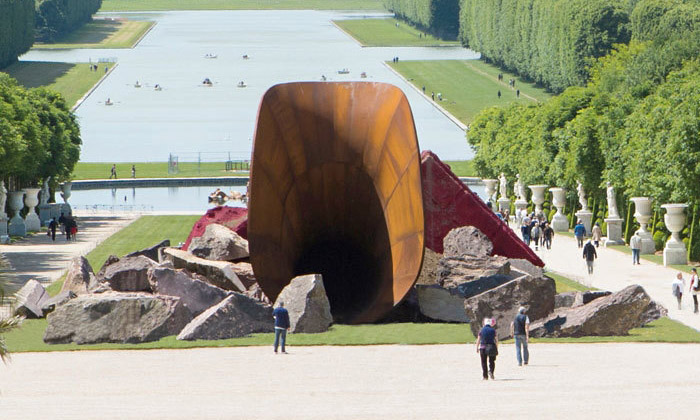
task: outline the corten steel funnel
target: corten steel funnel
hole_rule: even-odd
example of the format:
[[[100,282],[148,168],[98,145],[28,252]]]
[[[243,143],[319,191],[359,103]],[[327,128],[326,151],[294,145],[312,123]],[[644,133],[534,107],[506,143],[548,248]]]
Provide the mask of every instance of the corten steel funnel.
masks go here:
[[[265,93],[259,109],[251,169],[248,232],[251,261],[257,280],[267,296],[273,301],[294,276],[311,273],[322,273],[335,322],[344,323],[374,322],[399,303],[414,283],[421,268],[424,249],[424,223],[418,142],[409,103],[401,90],[389,84],[360,82],[339,83],[321,82],[299,82],[273,86]]]

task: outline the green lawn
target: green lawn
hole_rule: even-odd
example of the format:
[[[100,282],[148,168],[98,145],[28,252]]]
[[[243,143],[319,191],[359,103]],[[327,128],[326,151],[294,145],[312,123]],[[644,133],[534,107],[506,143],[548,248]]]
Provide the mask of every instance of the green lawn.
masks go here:
[[[35,43],[32,49],[64,49],[87,48],[132,48],[154,24],[154,22],[148,21],[130,21],[121,19],[117,20],[109,19],[95,19],[53,43]]]
[[[157,11],[180,10],[385,10],[382,0],[103,0],[100,12],[117,11]]]
[[[545,100],[551,96],[545,90],[521,81],[511,74],[503,73],[505,81],[499,82],[496,77],[500,70],[479,60],[435,60],[431,61],[402,61],[388,64],[421,90],[424,85],[426,95],[430,97],[431,93],[435,93],[435,100],[445,109],[465,124],[469,124],[478,112],[488,107],[496,105],[506,105],[515,101],[527,101],[532,102]],[[520,90],[520,98],[516,98],[516,91],[508,86],[507,81],[511,78],[516,78],[516,88]],[[443,101],[438,101],[438,93],[442,94]],[[502,95],[499,99],[496,93],[500,90]]]
[[[31,88],[43,86],[54,90],[62,94],[67,104],[71,107],[95,85],[105,73],[101,71],[90,71],[89,64],[85,63],[38,62],[34,61],[19,61],[2,70],[19,81],[17,82],[27,88]]]
[[[456,176],[461,177],[474,177],[478,176],[474,167],[473,161],[469,160],[463,161],[444,161],[442,162],[450,166],[451,170]]]
[[[132,164],[136,167],[136,178],[165,178],[188,177],[213,177],[243,175],[248,175],[248,171],[225,171],[225,162],[208,162],[199,164],[195,162],[179,162],[179,172],[175,174],[168,174],[168,162],[143,162],[139,163],[118,163],[116,165],[118,178],[130,178]],[[71,177],[75,180],[96,179],[104,179],[109,178],[112,165],[111,163],[90,163],[78,162]]]
[[[544,275],[555,280],[556,288],[556,293],[563,293],[568,292],[579,291],[598,290],[584,285],[580,283],[553,272],[548,272]]]
[[[359,19],[341,20],[333,21],[336,25],[345,31],[364,46],[376,47],[381,46],[441,46],[445,45],[456,46],[460,45],[458,41],[450,41],[442,40],[431,35],[425,34],[421,31],[402,21],[391,18],[389,19]]]

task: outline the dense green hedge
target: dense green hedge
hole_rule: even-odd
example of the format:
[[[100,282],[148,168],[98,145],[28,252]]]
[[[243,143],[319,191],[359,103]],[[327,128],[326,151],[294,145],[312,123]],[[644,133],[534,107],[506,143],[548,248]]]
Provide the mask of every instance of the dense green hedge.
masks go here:
[[[606,54],[615,43],[627,43],[630,38],[628,27],[629,18],[628,13],[629,2],[625,0],[506,0],[496,1],[474,0],[462,0],[460,15],[460,39],[463,45],[481,53],[483,58],[541,84],[554,92],[562,92],[567,86],[584,85],[588,78],[587,66],[593,57],[600,57]]]
[[[34,40],[34,0],[0,0],[0,68],[3,68],[16,60],[18,56],[29,50]]]
[[[459,0],[385,0],[384,3],[387,10],[394,12],[398,17],[403,19],[424,30],[444,39],[456,39],[458,33],[459,19]]]
[[[90,20],[92,15],[98,11],[101,6],[102,0],[37,0],[36,9],[36,19],[37,39],[45,41],[52,41],[59,37],[76,29],[86,22]]]

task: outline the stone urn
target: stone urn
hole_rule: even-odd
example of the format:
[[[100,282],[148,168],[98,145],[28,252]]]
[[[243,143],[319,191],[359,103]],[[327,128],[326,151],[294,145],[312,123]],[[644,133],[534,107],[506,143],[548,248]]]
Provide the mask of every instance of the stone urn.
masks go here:
[[[568,231],[569,223],[564,213],[565,209],[566,201],[566,189],[558,187],[554,187],[549,189],[552,194],[553,199],[552,201],[553,205],[557,208],[557,211],[553,217],[551,223],[552,223],[552,227],[555,232],[563,232]]]
[[[24,219],[20,216],[20,212],[24,206],[23,198],[25,193],[22,191],[14,191],[9,193],[9,205],[12,215],[8,228],[9,235],[14,236],[26,236],[26,228]]]
[[[68,203],[68,199],[69,199],[71,195],[71,191],[72,183],[71,181],[65,181],[61,186],[61,196],[66,204]]]
[[[484,183],[486,195],[487,197],[486,201],[488,202],[492,202],[494,201],[493,197],[496,192],[496,188],[498,184],[499,181],[496,179],[483,179],[482,182]]]
[[[648,197],[633,197],[629,200],[635,203],[635,211],[634,216],[640,225],[640,229],[637,231],[642,239],[641,254],[654,254],[655,250],[655,247],[653,239],[650,233],[647,229],[647,225],[652,216],[651,213],[651,199]]]
[[[689,206],[686,204],[666,204],[661,206],[667,211],[664,217],[664,221],[667,228],[672,234],[666,243],[663,252],[663,259],[664,265],[679,264],[687,264],[687,251],[685,246],[680,237],[680,233],[686,224],[687,218],[684,210]]]
[[[546,185],[531,185],[527,186],[532,190],[532,200],[535,205],[535,213],[538,214],[542,212],[542,205],[545,200],[544,193],[548,186]]]
[[[25,226],[27,232],[35,232],[40,230],[41,224],[40,220],[34,208],[39,204],[39,199],[38,194],[41,189],[37,188],[27,188],[23,190],[25,194],[24,199],[24,203],[28,208],[29,210],[25,218]]]

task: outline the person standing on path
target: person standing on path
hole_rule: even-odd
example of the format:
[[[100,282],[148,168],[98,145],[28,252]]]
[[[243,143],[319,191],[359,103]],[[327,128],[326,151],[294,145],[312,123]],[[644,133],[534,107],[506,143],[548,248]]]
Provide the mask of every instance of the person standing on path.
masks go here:
[[[638,231],[636,231],[630,240],[630,246],[632,250],[633,260],[633,264],[640,264],[640,254],[642,239],[639,235]]]
[[[55,243],[55,239],[56,234],[57,222],[55,216],[50,222],[48,226],[49,230],[49,235]]]
[[[601,240],[602,235],[602,231],[600,227],[598,222],[596,222],[591,232],[592,238],[596,248],[598,248]]]
[[[574,228],[574,234],[577,240],[578,248],[582,248],[583,246],[583,239],[586,234],[586,229],[581,220],[577,220],[577,223]]]
[[[692,293],[694,306],[694,313],[697,314],[699,313],[698,306],[698,294],[700,294],[700,280],[698,277],[696,268],[692,268],[691,271],[692,273],[690,279],[690,284],[689,291]]]
[[[535,222],[531,229],[531,234],[530,232],[531,240],[534,241],[536,251],[538,250],[539,242],[540,241],[541,229],[538,222]]]
[[[113,179],[111,178],[117,179],[116,167],[116,163],[115,165],[114,163],[111,169],[111,173],[109,179]]]
[[[289,315],[287,310],[284,307],[284,302],[280,300],[278,307],[273,310],[273,317],[275,321],[274,329],[275,328],[274,351],[276,354],[278,350],[278,346],[281,341],[281,352],[286,354],[285,346],[286,340],[286,334],[290,327]]]
[[[682,300],[683,290],[685,286],[685,281],[681,272],[679,272],[676,277],[672,284],[672,293],[676,298],[678,302],[678,310],[682,309],[682,304],[681,306]]]
[[[483,380],[488,380],[489,375],[492,380],[494,380],[495,364],[496,356],[498,355],[497,344],[497,339],[496,332],[492,325],[492,320],[488,318],[485,318],[483,327],[478,334],[476,345],[476,350],[480,355],[483,376]],[[487,358],[488,360],[488,368],[487,365]]]
[[[585,245],[583,249],[583,257],[586,261],[589,276],[593,274],[593,267],[594,261],[597,257],[597,252],[590,239],[589,239]]]
[[[552,238],[553,238],[554,233],[553,229],[549,223],[545,223],[545,227],[543,230],[543,246],[546,246],[546,249],[551,249]]]
[[[511,335],[514,337],[516,349],[516,357],[518,362],[518,366],[522,366],[523,363],[528,366],[529,358],[528,344],[529,338],[529,328],[530,322],[529,317],[525,314],[526,308],[524,307],[520,307],[514,320],[511,324]],[[521,351],[521,346],[522,348],[522,354]]]
[[[131,173],[132,178],[135,178],[136,171],[135,167],[136,166],[132,164]]]

